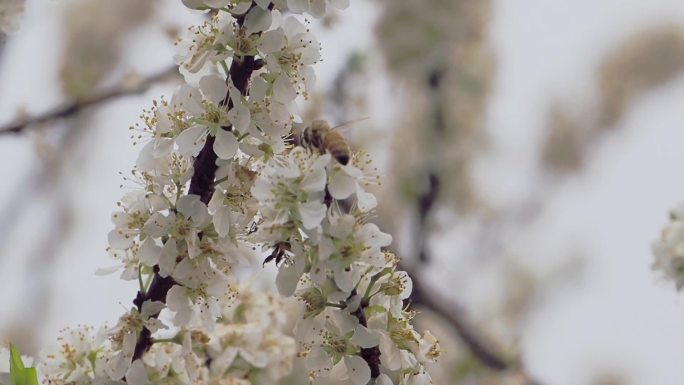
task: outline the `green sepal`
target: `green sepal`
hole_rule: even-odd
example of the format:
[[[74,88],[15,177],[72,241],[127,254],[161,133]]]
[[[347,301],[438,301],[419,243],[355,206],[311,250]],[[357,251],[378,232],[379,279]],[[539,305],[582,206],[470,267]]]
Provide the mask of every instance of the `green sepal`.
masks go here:
[[[20,353],[14,345],[10,343],[10,385],[38,385],[37,373],[35,368],[26,368],[23,363]]]

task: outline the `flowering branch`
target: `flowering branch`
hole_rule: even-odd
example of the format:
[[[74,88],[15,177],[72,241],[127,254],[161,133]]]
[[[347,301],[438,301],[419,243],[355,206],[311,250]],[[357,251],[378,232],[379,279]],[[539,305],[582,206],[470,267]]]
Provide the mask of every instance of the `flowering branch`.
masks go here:
[[[0,128],[0,135],[6,134],[19,133],[28,127],[44,124],[54,120],[67,118],[75,115],[88,108],[103,104],[117,98],[131,95],[140,94],[146,91],[153,85],[160,82],[166,81],[173,77],[177,76],[177,67],[173,66],[158,73],[145,78],[131,85],[121,85],[108,89],[102,91],[84,99],[74,101],[64,105],[57,107],[42,114],[33,117],[21,119],[6,125]]]
[[[199,195],[201,202],[207,205],[215,189],[213,184],[217,167],[216,162],[217,156],[213,149],[214,143],[214,137],[209,137],[194,162],[194,171],[187,194]],[[170,277],[162,277],[159,273],[159,267],[155,266],[153,279],[149,289],[145,294],[139,291],[134,302],[140,312],[145,301],[157,301],[165,303],[168,292],[176,282]],[[247,56],[240,60],[233,60],[229,73],[229,77],[243,96],[247,94],[249,81],[253,72],[258,69],[259,65],[255,63],[254,56]],[[144,326],[136,344],[133,360],[139,359],[152,345],[151,331]],[[219,104],[227,104],[228,110],[234,106],[229,94]],[[244,17],[236,19],[239,27],[244,25]],[[155,318],[158,317],[159,313],[151,315]],[[250,10],[257,5],[253,3]]]
[[[176,90],[170,100],[155,101],[152,108],[142,114],[143,124],[133,127],[149,137],[128,180],[142,187],[125,195],[112,217],[115,227],[108,235],[110,255],[120,263],[122,279],[137,281],[140,287],[133,306],[114,326],[97,335],[107,337],[106,343],[87,328],[64,333],[61,351],[45,356],[47,382],[152,384],[157,383],[200,384],[229,383],[244,385],[281,383],[297,359],[305,366],[308,383],[316,385],[339,382],[351,385],[425,385],[432,382],[425,366],[440,356],[439,342],[428,332],[418,334],[411,323],[415,313],[402,306],[412,289],[411,278],[398,268],[398,258],[385,250],[393,239],[369,221],[378,202],[366,187],[379,182],[366,152],[351,152],[346,142],[323,121],[298,124],[297,103],[306,100],[315,78],[312,65],[320,60],[320,45],[304,23],[293,17],[283,18],[283,12],[323,17],[330,6],[347,7],[345,0],[183,0],[184,4],[194,9],[211,9],[211,20],[189,29],[187,37],[179,41],[179,66],[187,82]],[[274,283],[280,296],[248,288],[233,268],[251,266],[268,251],[279,269]],[[283,306],[291,296],[304,306]],[[284,328],[288,321],[296,324],[293,336]],[[300,138],[292,143],[285,141],[297,134]],[[340,209],[344,202],[351,202],[348,210]]]

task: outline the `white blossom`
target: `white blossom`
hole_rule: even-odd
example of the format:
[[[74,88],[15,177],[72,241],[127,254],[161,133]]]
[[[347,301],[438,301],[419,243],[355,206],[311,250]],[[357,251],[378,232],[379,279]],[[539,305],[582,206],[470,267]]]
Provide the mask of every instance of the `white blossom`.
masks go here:
[[[192,78],[191,74],[199,72],[206,72],[205,66],[214,65],[218,62],[226,59],[230,57],[232,53],[229,42],[234,39],[237,27],[232,16],[226,13],[221,12],[200,26],[189,28],[186,35],[177,42],[177,48],[176,63],[178,64],[182,74],[187,78]],[[185,0],[192,2],[193,7],[200,7],[208,2],[215,3],[220,0]]]
[[[307,91],[312,88],[315,81],[315,75],[312,66],[320,60],[320,46],[314,35],[310,33],[300,21],[293,17],[289,17],[284,20],[283,25],[276,29],[265,32],[261,37],[258,44],[259,50],[265,57],[267,68],[275,78],[273,82],[273,95],[275,100],[282,103],[292,102],[298,94],[306,95]]]
[[[315,17],[319,18],[325,15],[329,7],[331,6],[338,9],[346,9],[349,5],[349,0],[287,0],[288,9],[295,13],[308,13]]]
[[[62,330],[58,339],[58,345],[42,352],[40,358],[41,363],[39,368],[42,375],[51,380],[77,384],[90,384],[97,375],[94,363],[99,351],[104,347],[105,335],[103,331],[95,332],[93,328],[88,326],[81,326],[77,328]]]
[[[25,0],[3,0],[0,4],[0,34],[7,34],[17,29],[19,24],[19,19],[24,12],[25,4]]]
[[[326,212],[326,207],[323,203],[324,192],[326,183],[326,175],[325,166],[331,158],[328,154],[320,156],[312,154],[301,148],[295,148],[287,156],[274,158],[270,161],[257,179],[251,191],[255,198],[259,201],[261,212],[265,220],[264,227],[268,228],[274,235],[286,239],[286,234],[294,229],[291,225],[301,225],[306,230],[313,230],[319,228]]]

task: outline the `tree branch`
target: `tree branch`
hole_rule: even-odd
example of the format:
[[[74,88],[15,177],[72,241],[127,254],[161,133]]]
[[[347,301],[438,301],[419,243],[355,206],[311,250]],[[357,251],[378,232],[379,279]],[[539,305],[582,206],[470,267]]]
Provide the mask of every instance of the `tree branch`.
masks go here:
[[[0,128],[0,135],[13,134],[17,134],[29,127],[46,123],[54,120],[66,118],[73,116],[88,108],[102,104],[121,97],[143,93],[156,83],[166,81],[178,74],[177,66],[173,66],[165,70],[145,78],[133,85],[120,85],[100,92],[80,100],[76,100],[62,105],[37,116],[21,119],[13,122]]]

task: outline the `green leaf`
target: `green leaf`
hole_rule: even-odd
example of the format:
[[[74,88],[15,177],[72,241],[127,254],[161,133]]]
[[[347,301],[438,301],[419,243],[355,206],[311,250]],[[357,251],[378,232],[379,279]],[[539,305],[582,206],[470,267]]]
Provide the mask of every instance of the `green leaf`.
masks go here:
[[[22,360],[19,352],[15,346],[11,344],[10,347],[10,385],[38,385],[37,374],[35,368],[26,368]]]

